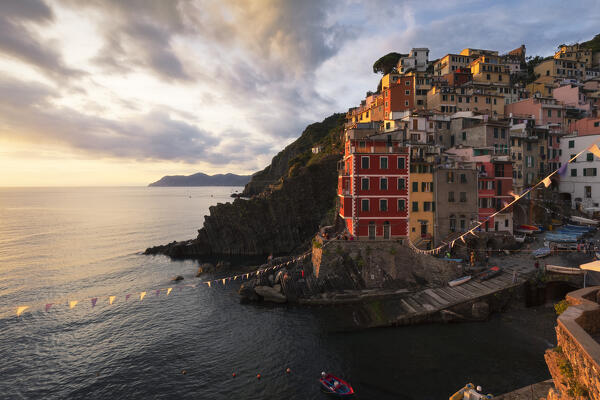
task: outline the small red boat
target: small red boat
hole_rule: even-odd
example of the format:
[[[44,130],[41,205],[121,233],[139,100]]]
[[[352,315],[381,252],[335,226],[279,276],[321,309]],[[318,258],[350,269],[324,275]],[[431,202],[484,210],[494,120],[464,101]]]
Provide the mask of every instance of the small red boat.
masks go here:
[[[339,378],[331,374],[327,374],[323,372],[319,381],[321,386],[321,390],[326,393],[334,397],[348,398],[354,395],[354,391],[350,384]]]

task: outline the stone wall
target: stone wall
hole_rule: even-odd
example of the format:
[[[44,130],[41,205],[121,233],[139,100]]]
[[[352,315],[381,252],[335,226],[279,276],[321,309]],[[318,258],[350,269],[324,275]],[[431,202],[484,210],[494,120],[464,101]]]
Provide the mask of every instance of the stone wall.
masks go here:
[[[405,245],[395,241],[348,241],[342,240],[326,241],[324,246],[322,240],[319,238],[314,241],[320,244],[313,246],[312,262],[314,275],[320,280],[330,279],[335,275],[349,274],[355,283],[350,286],[357,287],[356,282],[361,282],[364,288],[409,288],[445,285],[449,281],[459,276],[461,272],[461,266],[453,262],[448,262],[432,256],[417,254]]]
[[[600,400],[600,345],[597,340],[600,336],[600,305],[594,301],[588,300],[588,298],[595,298],[600,288],[594,287],[579,290],[568,294],[567,299],[571,305],[558,317],[558,324],[556,328],[558,345],[556,349],[548,350],[545,355],[546,362],[555,384],[555,393],[551,393],[548,398],[556,398],[559,393],[561,399],[585,399]]]

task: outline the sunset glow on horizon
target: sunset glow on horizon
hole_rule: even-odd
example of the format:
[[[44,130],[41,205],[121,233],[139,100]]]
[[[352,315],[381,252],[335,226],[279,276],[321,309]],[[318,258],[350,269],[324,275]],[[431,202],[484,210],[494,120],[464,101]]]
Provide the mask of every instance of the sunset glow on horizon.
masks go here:
[[[591,1],[578,4],[554,2],[552,8],[542,1],[523,4],[515,1],[494,5],[478,2],[390,2],[386,1],[333,3],[265,0],[256,2],[216,1],[52,1],[30,0],[0,2],[0,170],[0,186],[84,186],[145,185],[165,175],[203,173],[251,174],[267,166],[273,156],[300,135],[306,125],[359,103],[365,92],[376,88],[379,77],[370,70],[374,61],[390,51],[407,52],[414,46],[425,46],[431,49],[430,60],[466,46],[510,50],[526,43],[528,55],[552,55],[558,42],[587,40],[596,34],[600,11]],[[549,26],[540,34],[540,27],[557,14],[566,20],[558,26]],[[497,21],[475,27],[464,21]]]

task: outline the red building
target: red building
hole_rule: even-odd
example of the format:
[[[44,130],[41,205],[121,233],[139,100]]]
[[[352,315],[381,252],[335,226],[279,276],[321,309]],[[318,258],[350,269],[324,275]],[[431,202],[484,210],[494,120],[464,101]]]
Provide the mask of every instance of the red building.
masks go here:
[[[488,161],[477,161],[477,167],[479,171],[478,186],[479,214],[479,221],[486,222],[482,227],[482,230],[489,231],[513,231],[512,210],[510,209],[489,219],[490,216],[501,209],[513,200],[513,196],[510,194],[513,190],[512,173],[512,164],[505,155],[499,157],[493,157]]]
[[[354,128],[345,131],[345,150],[344,157],[339,166],[338,192],[340,215],[344,220],[348,232],[359,239],[399,239],[406,238],[408,234],[408,209],[409,149],[402,144],[402,131],[381,133],[375,123],[359,124]]]
[[[384,117],[389,119],[390,112],[410,110],[414,108],[414,86],[412,77],[399,76],[397,80],[388,86],[390,87],[382,86],[384,106]]]

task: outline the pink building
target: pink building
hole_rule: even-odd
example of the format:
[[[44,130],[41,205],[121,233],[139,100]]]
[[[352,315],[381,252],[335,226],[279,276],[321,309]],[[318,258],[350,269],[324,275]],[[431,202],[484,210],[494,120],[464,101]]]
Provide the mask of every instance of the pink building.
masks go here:
[[[586,118],[573,122],[569,127],[569,133],[575,133],[576,131],[577,136],[600,135],[600,118]]]
[[[569,84],[553,89],[552,94],[553,98],[554,98],[566,106],[571,106],[583,111],[587,113],[591,113],[591,106],[587,99],[585,94],[581,91],[581,86],[572,84]]]

